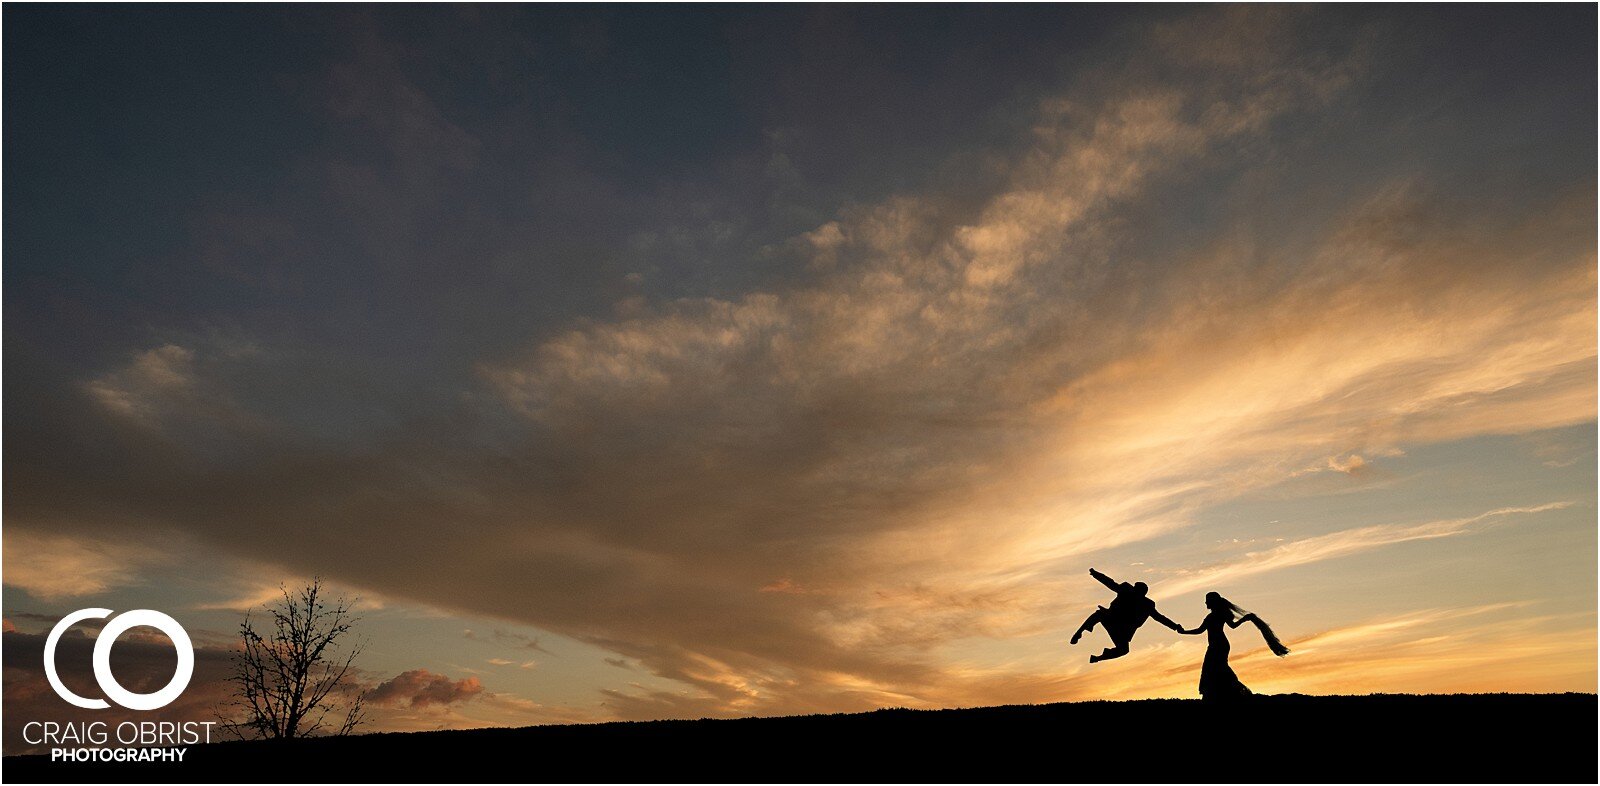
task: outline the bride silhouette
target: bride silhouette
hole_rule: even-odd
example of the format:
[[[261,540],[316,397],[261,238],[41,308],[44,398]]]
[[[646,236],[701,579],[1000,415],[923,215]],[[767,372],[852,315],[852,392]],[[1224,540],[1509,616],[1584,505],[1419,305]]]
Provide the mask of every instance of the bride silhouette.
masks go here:
[[[1247,621],[1254,622],[1273,653],[1281,657],[1289,652],[1266,623],[1254,614],[1245,612],[1216,592],[1209,592],[1205,597],[1205,605],[1211,611],[1196,628],[1179,630],[1182,634],[1196,635],[1202,632],[1208,633],[1208,647],[1204,657],[1199,686],[1199,690],[1204,700],[1236,700],[1251,695],[1251,691],[1241,682],[1228,664],[1230,645],[1223,626],[1235,628]]]

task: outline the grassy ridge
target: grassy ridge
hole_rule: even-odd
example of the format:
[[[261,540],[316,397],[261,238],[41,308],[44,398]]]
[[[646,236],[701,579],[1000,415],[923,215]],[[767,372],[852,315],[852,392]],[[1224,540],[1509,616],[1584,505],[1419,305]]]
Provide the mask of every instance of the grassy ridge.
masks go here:
[[[4,757],[4,781],[148,781],[293,782],[316,781],[618,781],[1137,782],[1596,782],[1597,774],[1597,700],[1594,694],[1486,694],[1474,695],[1269,696],[1235,707],[1216,707],[1189,700],[1071,703],[931,711],[895,709],[856,714],[721,720],[663,721],[365,735],[284,743],[234,742],[192,747],[181,764],[61,764],[42,756]]]

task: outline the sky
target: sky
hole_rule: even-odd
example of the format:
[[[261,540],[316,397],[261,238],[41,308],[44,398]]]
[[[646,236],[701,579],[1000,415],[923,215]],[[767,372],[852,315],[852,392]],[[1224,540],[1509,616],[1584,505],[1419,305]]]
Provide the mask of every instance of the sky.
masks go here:
[[[1317,693],[1596,690],[1596,12],[1594,6],[286,7],[8,7],[4,8],[4,710],[8,752],[24,717],[70,717],[39,674],[43,631],[75,608],[159,608],[181,621],[198,647],[195,682],[164,718],[210,720],[243,613],[315,575],[356,603],[364,645],[356,678],[374,697],[371,730],[685,717],[720,717],[1195,695],[1204,641],[1148,625],[1122,660],[1089,666],[1105,634],[1066,644],[1077,623],[1111,596],[1086,571],[1147,583],[1164,614],[1193,626],[1213,589],[1269,621],[1294,653],[1275,659],[1247,627],[1234,632],[1234,668],[1255,691]],[[158,684],[171,672],[170,646],[134,635],[113,652]],[[84,679],[90,629],[76,628],[61,652],[68,685]]]

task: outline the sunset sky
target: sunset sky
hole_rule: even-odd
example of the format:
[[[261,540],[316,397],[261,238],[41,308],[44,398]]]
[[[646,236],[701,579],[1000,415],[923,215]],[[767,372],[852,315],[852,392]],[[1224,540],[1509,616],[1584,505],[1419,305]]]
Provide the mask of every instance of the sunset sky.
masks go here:
[[[1294,653],[1275,659],[1248,626],[1233,633],[1235,671],[1262,693],[1596,690],[1596,7],[1175,7],[77,7],[4,8],[4,744],[15,751],[14,723],[63,708],[39,676],[39,634],[79,607],[158,608],[181,620],[201,650],[195,683],[169,717],[206,720],[242,611],[315,574],[361,602],[362,683],[380,690],[372,729],[399,729],[1195,696],[1204,640],[1146,625],[1127,658],[1090,667],[1105,634],[1065,641],[1107,593],[1086,570],[1147,582],[1165,614],[1193,626],[1211,589],[1269,620]]]

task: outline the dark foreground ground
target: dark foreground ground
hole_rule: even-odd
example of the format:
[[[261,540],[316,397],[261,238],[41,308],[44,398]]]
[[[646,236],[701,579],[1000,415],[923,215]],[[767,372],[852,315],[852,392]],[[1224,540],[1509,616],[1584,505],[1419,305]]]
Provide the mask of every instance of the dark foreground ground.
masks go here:
[[[888,710],[852,715],[602,724],[374,735],[280,743],[236,742],[191,747],[182,764],[62,764],[41,756],[5,756],[1,775],[7,783],[48,781],[311,782],[340,781],[790,782],[794,781],[941,782],[1497,782],[1594,783],[1597,779],[1597,697],[1593,694],[1314,697],[1297,695],[1260,697],[1240,708],[1218,708],[1190,700],[1073,703],[932,711]]]

